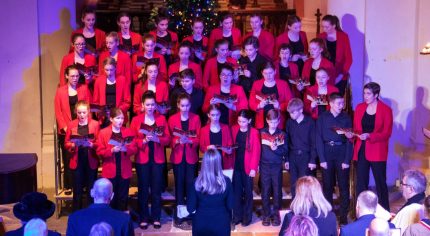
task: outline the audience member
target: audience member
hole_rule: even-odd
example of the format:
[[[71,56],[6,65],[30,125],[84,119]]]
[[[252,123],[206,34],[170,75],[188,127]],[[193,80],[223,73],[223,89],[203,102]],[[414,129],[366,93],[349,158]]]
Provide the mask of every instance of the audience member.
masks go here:
[[[368,236],[390,236],[390,231],[388,222],[386,220],[378,218],[376,218],[371,221],[368,231]]]
[[[47,236],[48,234],[47,226],[45,222],[39,218],[36,218],[32,219],[25,225],[24,230],[24,236]]]
[[[285,233],[284,236],[318,236],[318,228],[316,224],[314,222],[311,217],[304,215],[297,215],[293,217],[289,227],[288,228]]]
[[[90,231],[90,235],[88,236],[114,236],[114,232],[113,229],[108,223],[104,222],[100,222],[100,223],[93,225]]]
[[[424,205],[423,203],[426,218],[421,219],[420,223],[416,223],[411,225],[404,231],[403,236],[415,236],[426,235],[430,235],[430,196],[427,196],[424,201]]]

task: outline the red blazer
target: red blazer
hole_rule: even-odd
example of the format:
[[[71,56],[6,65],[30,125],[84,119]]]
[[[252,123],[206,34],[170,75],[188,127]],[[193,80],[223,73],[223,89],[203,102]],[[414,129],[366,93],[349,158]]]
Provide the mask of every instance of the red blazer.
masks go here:
[[[71,135],[78,135],[78,118],[69,123],[68,128],[66,134],[65,143],[65,147],[71,155],[70,163],[69,165],[70,169],[75,170],[78,164],[78,150],[75,146],[73,142],[70,142]],[[97,169],[99,161],[98,157],[96,153],[97,145],[97,139],[99,132],[99,124],[96,120],[89,119],[88,124],[89,134],[94,134],[93,147],[88,149],[88,159],[89,165],[92,170]]]
[[[202,47],[207,49],[206,50],[208,49],[209,40],[208,37],[204,36],[202,36],[202,41],[203,39],[202,46]],[[194,40],[193,35],[192,35],[185,37],[182,41],[182,42],[187,41],[192,42],[190,43],[194,43]],[[206,59],[208,54],[208,52],[206,51],[207,52],[202,52],[203,57]]]
[[[135,158],[135,162],[140,164],[144,164],[148,163],[149,159],[149,145],[143,143],[143,139],[145,138],[145,134],[140,133],[139,130],[142,123],[144,123],[145,118],[145,114],[143,113],[134,117],[131,123],[130,127],[133,131],[135,135],[135,142],[137,146],[138,150]],[[165,163],[166,160],[164,151],[164,147],[169,145],[170,141],[170,135],[167,122],[164,115],[154,114],[155,118],[155,122],[156,126],[164,126],[164,132],[162,136],[159,135],[160,143],[154,142],[154,162],[160,164]]]
[[[237,97],[236,107],[236,111],[230,110],[229,108],[229,124],[231,125],[236,124],[237,120],[237,114],[240,110],[249,108],[248,107],[248,101],[242,87],[238,85],[232,84],[231,83],[230,91],[230,95],[236,95]],[[209,87],[205,96],[204,102],[202,108],[203,113],[209,113],[210,101],[214,96],[216,94],[220,94],[221,92],[220,85],[214,85]]]
[[[188,68],[189,68],[194,72],[195,76],[195,82],[194,86],[198,88],[202,88],[202,72],[201,65],[198,64],[193,62],[194,61],[189,60],[188,64]],[[173,73],[178,73],[179,71],[180,63],[179,61],[170,65],[168,71],[168,75],[169,79],[170,77]]]
[[[335,69],[331,61],[323,57],[322,57],[319,68],[324,68],[327,72],[329,76],[328,84],[334,85],[335,80],[336,76],[335,73]],[[312,68],[313,58],[310,58],[306,60],[304,64],[302,73],[302,77],[306,79],[309,79]]]
[[[313,110],[311,107],[311,102],[308,98],[307,100],[307,95],[312,95],[310,96],[314,97],[318,96],[318,85],[316,84],[307,88],[306,89],[304,95],[304,111],[308,114],[315,120],[318,118],[318,107],[315,107]],[[338,88],[332,85],[327,84],[327,96],[335,92],[339,92]],[[326,110],[330,110],[330,106],[329,103],[326,107]]]
[[[218,71],[217,61],[217,57],[216,56],[211,58],[206,62],[204,69],[203,81],[203,87],[206,91],[209,86],[215,85],[219,85],[220,83]],[[237,65],[237,61],[232,58],[228,56],[226,62],[231,64],[233,65]]]
[[[298,67],[294,62],[288,62],[288,66],[290,70],[291,76],[291,78],[295,79],[299,78],[299,74]],[[275,77],[276,79],[280,79],[280,60],[277,60],[274,62],[276,71]]]
[[[207,125],[201,128],[200,135],[200,151],[204,154],[207,150],[207,146],[211,145],[210,140],[210,124],[207,124]],[[232,138],[230,127],[228,125],[222,124],[220,123],[222,139],[222,146],[231,146],[235,143],[234,142]],[[234,154],[228,154],[222,151],[222,155],[223,159],[222,158],[223,169],[233,169],[234,165]]]
[[[159,58],[158,76],[157,77],[158,80],[166,81],[167,82],[168,81],[167,74],[167,69],[166,62],[163,56],[159,54],[154,52],[153,54],[153,58]],[[142,51],[143,52],[138,52],[132,55],[132,71],[133,83],[137,83],[138,81],[138,77],[141,72],[142,67],[135,64],[137,64],[137,60],[139,56],[144,56],[144,52]]]
[[[130,58],[128,54],[122,51],[118,50],[117,60],[116,71],[116,77],[120,76],[121,75],[125,77],[127,86],[128,86],[130,91],[131,81],[131,62]],[[104,51],[100,54],[99,59],[99,74],[104,76],[105,74],[106,76],[103,65],[103,61],[107,58],[111,56],[110,55],[109,51]]]
[[[95,28],[95,34],[96,46],[96,50],[101,50],[104,48],[106,44],[105,39],[106,41],[106,36],[105,32],[99,29]],[[83,34],[83,28],[80,28],[72,32],[71,37],[71,41],[72,43],[73,35],[78,33]],[[73,48],[71,45],[68,53],[73,52]]]
[[[60,86],[66,85],[67,83],[66,79],[65,78],[65,71],[68,66],[75,64],[74,57],[74,52],[72,52],[63,57],[60,69]],[[87,54],[85,54],[84,57],[85,63],[84,61],[84,66],[89,67],[98,65],[97,64],[96,59],[93,55]]]
[[[194,130],[197,134],[197,138],[190,138],[193,144],[178,144],[179,137],[173,135],[173,129],[176,127],[181,129],[181,118],[180,111],[170,117],[168,121],[169,129],[172,136],[170,145],[172,149],[170,159],[171,163],[176,164],[181,164],[185,145],[185,152],[186,162],[189,164],[193,164],[197,163],[198,159],[198,148],[199,144],[201,123],[198,115],[189,112],[189,130]]]
[[[112,135],[112,124],[100,131],[97,141],[97,153],[102,160],[102,172],[101,176],[104,178],[114,178],[116,175],[116,165],[115,154],[111,150],[114,146],[108,143]],[[128,179],[132,177],[132,167],[131,156],[137,153],[137,149],[135,141],[127,145],[127,152],[121,152],[121,177],[124,179]],[[121,133],[123,137],[128,137],[134,135],[133,131],[129,128],[121,127]]]
[[[247,138],[246,145],[246,147],[244,159],[244,167],[245,171],[249,176],[251,169],[258,173],[259,162],[261,154],[260,134],[258,130],[252,127],[249,129],[250,133],[249,142]],[[236,140],[237,135],[239,131],[239,125],[234,125],[232,129],[233,140]]]
[[[274,52],[275,40],[273,34],[263,29],[262,29],[258,38],[259,43],[259,47],[258,52],[265,57],[271,60],[273,60],[274,56]],[[248,37],[253,36],[253,32],[249,32],[243,37],[243,41],[245,41]]]
[[[214,51],[215,51],[215,42],[220,39],[223,39],[223,35],[222,28],[220,27],[212,30],[210,34],[209,40],[208,53],[209,57],[211,57],[212,56]],[[238,28],[234,27],[233,26],[232,31],[233,45],[229,45],[232,46],[241,46],[242,40],[241,32]]]
[[[347,75],[349,72],[350,68],[352,64],[352,53],[349,39],[348,35],[344,32],[340,31],[336,31],[336,50],[335,73],[335,77],[336,77],[340,74],[344,74],[343,79],[347,79]],[[328,33],[324,32],[320,34],[317,36],[327,41],[327,34]]]
[[[65,128],[73,120],[71,115],[69,102],[68,85],[65,85],[57,88],[55,97],[54,101],[55,109],[55,115],[57,123],[57,132],[61,134],[61,129]],[[78,100],[85,100],[89,102],[91,101],[91,94],[87,86],[77,84],[77,92]]]
[[[286,31],[277,37],[276,38],[275,45],[274,58],[279,58],[279,49],[281,45],[285,43],[289,44],[290,42],[288,35],[288,31]],[[300,39],[302,43],[304,46],[304,53],[308,53],[308,42],[306,33],[304,31],[300,31],[299,34]]]
[[[142,104],[141,106],[142,100],[142,96],[144,92],[148,90],[148,84],[147,79],[142,85],[142,82],[141,82],[135,86],[134,90],[133,105],[133,112],[137,114],[143,113],[141,111]],[[155,96],[157,104],[158,103],[164,102],[168,102],[169,100],[169,85],[163,81],[156,81],[156,91]]]
[[[167,30],[168,34],[170,34],[172,45],[173,43],[172,50],[172,56],[176,56],[178,52],[178,45],[179,47],[178,41],[178,37],[176,33],[169,30]],[[152,35],[156,38],[154,39],[157,40],[157,34],[155,30],[151,31],[148,33]]]
[[[276,78],[276,85],[279,97],[278,101],[280,108],[281,118],[280,122],[278,126],[281,130],[285,128],[286,114],[288,103],[293,96],[292,95],[288,84],[284,81]],[[254,82],[250,93],[249,106],[251,110],[256,111],[255,122],[255,128],[260,129],[264,127],[264,123],[265,119],[264,114],[264,109],[257,109],[258,105],[260,102],[256,97],[257,92],[261,91],[263,87],[264,83],[264,79],[261,79]]]
[[[388,151],[389,139],[392,133],[393,119],[392,109],[384,103],[382,101],[378,101],[377,106],[374,131],[370,133],[369,137],[366,141],[365,156],[368,161],[387,161],[388,155]],[[362,132],[362,128],[361,121],[363,117],[367,107],[367,103],[362,103],[357,105],[354,116],[354,120],[353,125],[354,132],[361,134]],[[353,160],[358,160],[358,153],[362,144],[362,140],[358,138],[355,138],[355,142],[353,156]]]
[[[116,76],[116,107],[120,108],[124,115],[124,124],[126,124],[128,120],[127,112],[130,107],[131,101],[130,92],[129,88],[126,83],[124,76]],[[107,79],[105,76],[101,76],[96,79],[94,87],[93,98],[93,103],[101,105],[106,105],[106,83]]]
[[[139,51],[142,51],[142,36],[140,34],[130,31],[129,33],[131,38],[132,46],[137,45],[139,45]],[[122,33],[119,29],[118,33],[119,43],[121,45],[123,44],[122,40],[123,41]]]

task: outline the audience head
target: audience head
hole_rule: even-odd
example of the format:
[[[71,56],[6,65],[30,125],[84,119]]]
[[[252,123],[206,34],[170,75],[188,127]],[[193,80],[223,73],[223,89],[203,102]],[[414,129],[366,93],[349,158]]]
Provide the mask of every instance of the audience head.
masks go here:
[[[14,205],[13,209],[13,213],[15,217],[19,219],[23,222],[27,222],[34,218],[39,218],[45,221],[53,215],[55,211],[55,204],[47,198],[46,194],[38,192],[32,192],[24,195],[18,203]]]
[[[298,179],[296,183],[296,195],[292,202],[290,207],[292,211],[293,211],[295,215],[301,214],[305,215],[309,215],[310,209],[313,207],[317,208],[318,213],[317,214],[318,218],[321,214],[325,218],[332,209],[332,207],[330,204],[325,198],[322,191],[321,186],[317,179],[311,176],[305,176]]]
[[[426,197],[423,204],[424,208],[424,212],[428,219],[429,217],[430,219],[430,195]]]
[[[92,189],[91,190],[91,195],[94,201],[94,203],[110,203],[111,199],[112,199],[114,194],[113,191],[113,187],[111,182],[106,178],[101,178],[96,181],[95,182]]]
[[[89,236],[114,236],[114,231],[112,227],[112,226],[105,222],[100,222],[100,223],[93,225],[90,231],[90,232]]]
[[[409,199],[417,194],[424,192],[425,192],[427,184],[427,180],[425,175],[421,172],[417,170],[407,170],[404,174],[403,176],[401,186],[402,184],[402,192],[403,196],[406,200]]]
[[[24,231],[24,236],[46,236],[48,235],[48,231],[46,223],[42,219],[38,218],[33,218],[35,219],[32,219],[25,224]]]
[[[360,193],[357,199],[356,210],[357,218],[364,215],[369,214],[375,214],[378,202],[378,198],[376,194],[371,191],[367,190]]]
[[[318,236],[318,228],[317,226],[311,217],[304,215],[295,215],[292,219],[289,225],[289,226],[283,235],[286,236]]]
[[[385,220],[380,218],[376,218],[372,220],[369,226],[368,232],[368,236],[390,236],[390,230],[389,226],[388,221]]]
[[[196,180],[195,185],[195,190],[212,195],[224,192],[226,188],[226,182],[222,170],[221,159],[221,155],[218,150],[213,148],[209,148],[204,154],[201,166],[201,170]]]

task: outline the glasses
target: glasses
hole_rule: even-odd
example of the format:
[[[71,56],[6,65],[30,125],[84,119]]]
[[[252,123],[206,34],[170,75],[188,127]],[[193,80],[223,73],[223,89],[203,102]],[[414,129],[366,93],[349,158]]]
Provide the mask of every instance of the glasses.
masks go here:
[[[84,43],[77,43],[73,44],[76,46],[83,47],[87,45]]]
[[[224,78],[228,78],[234,76],[231,74],[226,74],[222,73],[221,72],[220,77]]]
[[[411,187],[411,185],[403,183],[402,181],[400,184],[402,186]]]

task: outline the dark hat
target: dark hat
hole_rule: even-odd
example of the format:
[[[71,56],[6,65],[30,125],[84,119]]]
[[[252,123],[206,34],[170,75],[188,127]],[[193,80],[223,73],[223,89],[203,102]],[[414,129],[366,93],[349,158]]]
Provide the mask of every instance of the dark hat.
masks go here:
[[[48,200],[46,194],[37,192],[32,192],[24,195],[19,203],[15,204],[13,208],[13,212],[15,216],[22,221],[27,222],[33,218],[40,218],[44,220],[48,219],[54,214],[55,210],[55,205],[52,201]]]

